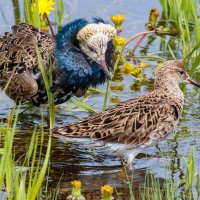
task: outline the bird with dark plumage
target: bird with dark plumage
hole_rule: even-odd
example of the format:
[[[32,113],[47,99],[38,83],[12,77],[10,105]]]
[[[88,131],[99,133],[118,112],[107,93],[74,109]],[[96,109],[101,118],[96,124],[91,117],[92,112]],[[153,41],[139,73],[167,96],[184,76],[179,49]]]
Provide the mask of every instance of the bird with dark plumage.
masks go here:
[[[113,68],[112,61],[112,57],[114,50],[112,40],[116,34],[116,29],[99,18],[95,18],[91,23],[84,19],[79,19],[65,25],[55,37],[48,34],[31,25],[24,23],[19,24],[12,27],[13,33],[6,32],[0,39],[0,86],[3,90],[7,86],[5,93],[11,98],[18,101],[31,100],[35,106],[48,103],[47,95],[44,83],[40,69],[36,49],[36,45],[39,49],[48,75],[49,72],[49,68],[52,63],[53,69],[52,75],[53,79],[52,90],[55,104],[59,104],[68,100],[74,95],[78,97],[84,95],[89,87],[95,87],[100,84],[105,83],[110,77],[110,72]]]

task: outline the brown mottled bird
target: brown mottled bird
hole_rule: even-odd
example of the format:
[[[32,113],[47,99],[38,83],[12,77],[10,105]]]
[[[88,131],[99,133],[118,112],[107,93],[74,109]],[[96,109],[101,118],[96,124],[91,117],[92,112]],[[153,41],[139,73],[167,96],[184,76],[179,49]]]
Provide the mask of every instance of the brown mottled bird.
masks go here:
[[[155,75],[154,90],[147,94],[141,96],[137,98],[128,100],[107,109],[82,121],[72,123],[60,128],[54,129],[52,133],[68,138],[88,138],[92,141],[98,142],[102,141],[108,153],[113,153],[117,155],[121,155],[125,157],[128,163],[131,163],[133,159],[141,149],[165,137],[175,129],[181,115],[183,109],[184,99],[183,93],[179,87],[179,83],[190,83],[200,88],[200,84],[198,84],[192,80],[190,78],[184,67],[183,63],[177,60],[171,60],[165,62],[157,68]]]

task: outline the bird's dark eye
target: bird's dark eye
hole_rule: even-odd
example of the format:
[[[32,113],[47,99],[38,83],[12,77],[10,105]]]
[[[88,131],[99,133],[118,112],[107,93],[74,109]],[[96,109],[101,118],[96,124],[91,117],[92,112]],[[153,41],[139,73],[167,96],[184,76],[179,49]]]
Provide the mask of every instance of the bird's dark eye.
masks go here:
[[[181,76],[182,74],[183,76],[184,72],[183,70],[179,70],[178,72]]]
[[[92,52],[96,53],[96,51],[93,47],[89,46],[88,45],[88,49]]]

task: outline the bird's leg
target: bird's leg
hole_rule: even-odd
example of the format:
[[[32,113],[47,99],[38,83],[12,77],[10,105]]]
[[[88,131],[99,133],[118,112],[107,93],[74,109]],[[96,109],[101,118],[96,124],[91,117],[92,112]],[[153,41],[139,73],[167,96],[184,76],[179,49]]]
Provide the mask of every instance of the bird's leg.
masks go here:
[[[126,169],[132,169],[133,167],[132,162],[129,162],[128,160],[126,161],[125,161],[123,165],[125,168]]]
[[[119,158],[122,166],[126,169],[132,169],[133,165],[132,167],[132,161],[126,160],[125,158],[121,157]]]
[[[122,168],[120,171],[119,169],[118,176],[120,176],[121,179],[126,179],[127,177],[127,172],[133,169],[133,167],[132,162],[130,162],[122,157],[119,157],[120,163],[121,161]]]

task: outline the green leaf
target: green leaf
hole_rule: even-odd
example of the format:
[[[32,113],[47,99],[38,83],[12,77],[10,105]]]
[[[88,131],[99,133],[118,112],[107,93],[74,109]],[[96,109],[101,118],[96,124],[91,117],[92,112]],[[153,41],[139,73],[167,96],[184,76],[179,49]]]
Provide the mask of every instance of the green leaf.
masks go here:
[[[70,102],[77,106],[78,107],[85,109],[87,111],[91,112],[95,112],[96,114],[96,110],[89,105],[85,102],[74,96],[75,97],[73,97],[68,101]]]

